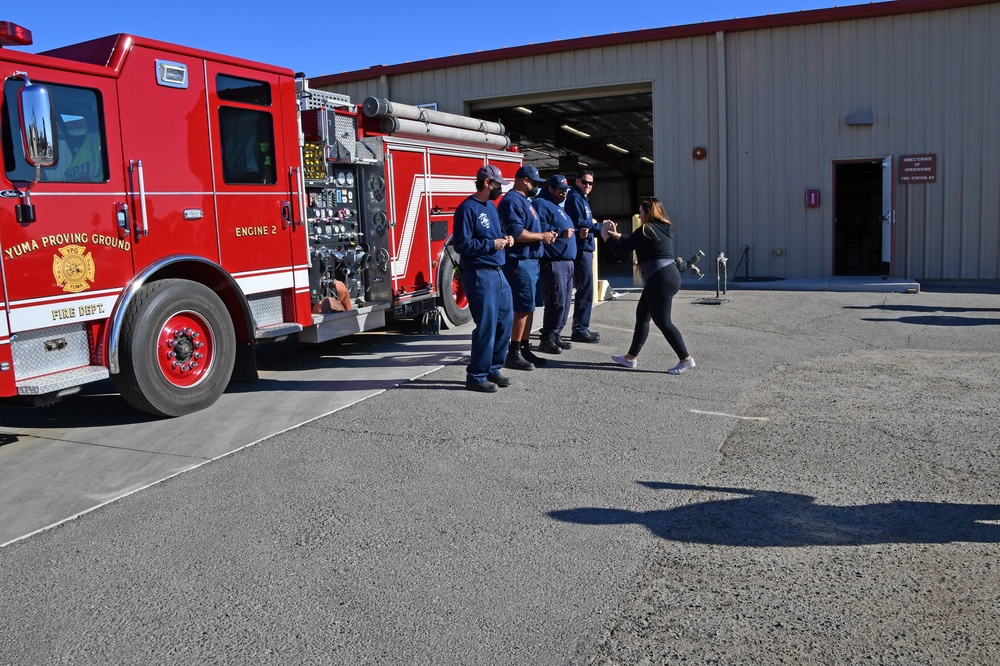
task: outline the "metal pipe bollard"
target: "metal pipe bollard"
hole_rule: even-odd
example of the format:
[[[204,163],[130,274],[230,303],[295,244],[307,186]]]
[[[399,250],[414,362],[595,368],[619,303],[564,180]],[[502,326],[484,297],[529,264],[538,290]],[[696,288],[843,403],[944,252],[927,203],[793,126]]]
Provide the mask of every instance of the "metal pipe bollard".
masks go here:
[[[728,302],[728,299],[720,297],[720,286],[722,295],[726,294],[728,276],[727,275],[727,267],[728,259],[724,253],[720,252],[716,261],[716,296],[713,298],[706,298],[698,299],[692,302],[699,304],[716,305],[720,305]]]
[[[716,298],[719,298],[720,294],[719,288],[720,272],[722,276],[722,287],[721,294],[726,294],[727,286],[727,266],[728,258],[721,251],[717,259],[717,283]]]

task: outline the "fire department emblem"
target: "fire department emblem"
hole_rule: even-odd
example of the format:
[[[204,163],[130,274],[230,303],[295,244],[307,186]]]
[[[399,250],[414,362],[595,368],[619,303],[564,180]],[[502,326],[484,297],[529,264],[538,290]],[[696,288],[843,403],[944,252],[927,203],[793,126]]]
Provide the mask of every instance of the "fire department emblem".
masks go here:
[[[67,292],[75,293],[89,289],[95,276],[95,264],[91,253],[86,251],[86,247],[75,245],[70,245],[59,249],[59,254],[53,257],[53,271],[57,285],[63,288]]]

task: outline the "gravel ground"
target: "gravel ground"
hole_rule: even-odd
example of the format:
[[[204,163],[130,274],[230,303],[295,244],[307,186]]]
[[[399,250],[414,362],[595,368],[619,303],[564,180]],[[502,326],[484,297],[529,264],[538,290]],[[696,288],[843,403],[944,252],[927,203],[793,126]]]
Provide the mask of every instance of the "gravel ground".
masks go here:
[[[889,330],[870,343],[842,354],[823,355],[778,365],[740,399],[740,418],[723,441],[720,460],[707,469],[683,507],[603,517],[635,523],[658,537],[644,570],[611,626],[604,632],[590,664],[988,664],[1000,662],[1000,564],[996,561],[1000,539],[1000,443],[999,354],[975,350],[996,348],[1000,296],[875,296],[876,305],[845,307],[873,310]],[[649,486],[667,497],[692,488],[653,481]],[[829,333],[840,333],[842,316],[834,316],[821,326]],[[814,325],[792,317],[792,335]]]

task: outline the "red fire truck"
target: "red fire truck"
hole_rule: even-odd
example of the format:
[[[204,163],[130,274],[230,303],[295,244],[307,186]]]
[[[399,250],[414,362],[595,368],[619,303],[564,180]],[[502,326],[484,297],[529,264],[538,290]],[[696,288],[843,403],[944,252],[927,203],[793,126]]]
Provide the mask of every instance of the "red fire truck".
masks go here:
[[[8,48],[32,43],[29,30],[0,21],[0,59],[5,71],[2,102],[3,175],[0,184],[0,399],[43,404],[79,390],[81,385],[111,377],[126,401],[142,411],[164,416],[182,415],[212,405],[231,380],[256,380],[256,343],[296,335],[301,342],[316,343],[381,327],[394,318],[417,318],[436,328],[440,311],[455,325],[470,318],[455,273],[457,258],[448,244],[453,210],[474,188],[474,173],[485,163],[494,163],[510,178],[522,161],[499,124],[370,98],[357,106],[341,95],[310,89],[306,80],[289,70],[128,35],[118,34],[33,55]]]

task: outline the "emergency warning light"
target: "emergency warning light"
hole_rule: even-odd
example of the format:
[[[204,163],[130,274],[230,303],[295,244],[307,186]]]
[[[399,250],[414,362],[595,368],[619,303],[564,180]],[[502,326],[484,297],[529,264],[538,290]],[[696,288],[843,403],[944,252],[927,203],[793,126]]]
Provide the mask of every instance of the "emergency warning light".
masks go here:
[[[4,21],[0,21],[0,46],[26,46],[33,44],[31,31],[11,22]]]

